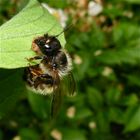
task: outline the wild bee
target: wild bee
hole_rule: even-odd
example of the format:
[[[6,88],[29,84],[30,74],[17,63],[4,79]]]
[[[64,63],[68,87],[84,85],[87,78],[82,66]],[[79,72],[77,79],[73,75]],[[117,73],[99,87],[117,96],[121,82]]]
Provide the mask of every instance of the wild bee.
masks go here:
[[[45,36],[38,37],[33,40],[32,45],[32,49],[35,53],[36,51],[37,56],[27,59],[32,62],[34,60],[41,59],[40,63],[36,65],[27,67],[25,70],[24,77],[27,87],[33,91],[40,94],[46,95],[52,93],[53,97],[52,102],[52,106],[51,113],[53,117],[59,111],[57,111],[61,103],[61,99],[63,94],[67,93],[67,95],[73,95],[75,90],[75,81],[71,72],[72,68],[72,64],[71,59],[69,55],[66,51],[67,50],[62,49],[61,45],[58,39],[57,38],[58,34],[57,36],[50,36],[47,34],[43,35]]]

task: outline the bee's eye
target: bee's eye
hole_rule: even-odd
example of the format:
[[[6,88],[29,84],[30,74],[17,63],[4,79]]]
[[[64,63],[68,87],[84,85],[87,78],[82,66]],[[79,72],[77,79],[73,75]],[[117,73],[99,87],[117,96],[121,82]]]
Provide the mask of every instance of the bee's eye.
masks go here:
[[[50,49],[51,47],[47,44],[43,45],[46,47],[44,48]]]
[[[40,40],[38,40],[37,45],[42,46],[44,46],[44,42]]]

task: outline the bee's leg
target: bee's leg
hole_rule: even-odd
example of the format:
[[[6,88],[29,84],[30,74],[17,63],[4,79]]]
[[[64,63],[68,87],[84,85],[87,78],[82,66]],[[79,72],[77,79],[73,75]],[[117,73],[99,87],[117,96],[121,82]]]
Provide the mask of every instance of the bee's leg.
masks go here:
[[[43,74],[39,75],[34,81],[34,87],[37,88],[37,87],[42,85],[43,84],[51,86],[53,82],[53,81],[52,77],[47,77],[47,75]],[[46,77],[45,78],[45,76],[46,76]]]
[[[37,88],[41,83],[42,85],[42,79],[39,77],[37,77],[34,81],[34,87]]]
[[[29,63],[30,65],[30,63],[35,64],[36,64],[36,61],[33,60],[36,60],[43,59],[43,56],[36,56],[34,57],[29,58],[25,58]]]
[[[39,77],[43,80],[45,84],[48,84],[53,85],[53,81],[54,81],[52,77],[53,76],[51,76],[47,74],[42,74],[37,77]]]
[[[42,78],[52,78],[50,75],[46,74],[45,74],[38,75]]]
[[[43,59],[43,56],[34,56],[36,57],[27,58],[26,57],[27,61],[32,62],[34,60]]]

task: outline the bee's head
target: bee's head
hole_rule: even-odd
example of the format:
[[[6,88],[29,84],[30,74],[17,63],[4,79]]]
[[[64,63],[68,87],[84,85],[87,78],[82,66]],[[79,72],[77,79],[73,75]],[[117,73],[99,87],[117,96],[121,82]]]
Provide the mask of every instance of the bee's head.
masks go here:
[[[37,45],[42,53],[43,54],[48,56],[52,56],[56,54],[59,50],[61,47],[61,45],[58,39],[54,36],[48,36],[48,34],[46,34],[42,37],[40,37],[34,40],[35,45]]]

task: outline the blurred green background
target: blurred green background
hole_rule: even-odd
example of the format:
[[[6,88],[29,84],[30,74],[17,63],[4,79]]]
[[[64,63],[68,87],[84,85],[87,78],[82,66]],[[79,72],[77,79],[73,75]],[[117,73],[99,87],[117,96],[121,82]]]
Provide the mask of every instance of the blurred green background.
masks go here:
[[[40,0],[41,3],[46,3],[53,8],[62,10],[62,14],[55,13],[61,22],[66,24],[67,26],[72,24],[72,27],[66,31],[65,36],[67,41],[66,48],[70,53],[73,60],[74,67],[73,72],[76,80],[77,88],[77,95],[74,97],[64,97],[64,102],[58,117],[56,120],[50,120],[49,112],[50,108],[50,97],[46,97],[33,94],[28,94],[25,88],[21,76],[22,78],[23,69],[16,69],[12,70],[0,69],[0,140],[139,140],[140,138],[140,30],[139,26],[140,22],[140,16],[139,12],[140,8],[140,0],[95,0],[94,2],[89,0]],[[26,4],[27,0],[0,0],[0,25],[7,21],[20,11],[22,7]],[[66,14],[67,21],[63,21],[64,13]]]

